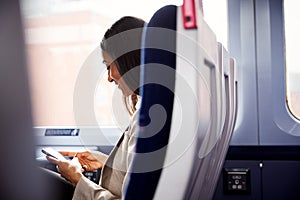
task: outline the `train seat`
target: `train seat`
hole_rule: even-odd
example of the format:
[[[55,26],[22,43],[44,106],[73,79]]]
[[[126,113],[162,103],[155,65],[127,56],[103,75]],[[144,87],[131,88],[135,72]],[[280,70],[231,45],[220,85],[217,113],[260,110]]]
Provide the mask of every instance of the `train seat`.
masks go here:
[[[176,63],[176,6],[166,6],[155,13],[152,19],[144,30],[143,40],[141,74],[141,83],[142,87],[140,89],[142,97],[141,106],[139,117],[139,137],[137,141],[136,151],[131,168],[131,175],[130,180],[127,184],[127,191],[124,199],[153,199],[155,191],[163,166],[168,144],[171,127],[173,107],[174,98]]]
[[[200,199],[211,199],[213,194],[222,165],[225,158],[235,119],[234,80],[234,66],[230,66],[230,57],[222,45],[218,45],[215,35],[203,19],[200,1],[186,0],[182,6],[169,5],[157,10],[144,30],[142,50],[141,79],[141,90],[142,100],[139,121],[139,137],[137,141],[136,153],[131,166],[131,175],[129,180],[126,184],[127,189],[124,199]]]

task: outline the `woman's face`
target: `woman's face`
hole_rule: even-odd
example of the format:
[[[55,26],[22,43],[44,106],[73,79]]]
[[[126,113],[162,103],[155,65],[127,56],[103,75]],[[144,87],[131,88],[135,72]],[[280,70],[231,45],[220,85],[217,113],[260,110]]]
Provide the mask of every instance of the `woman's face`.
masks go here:
[[[108,81],[110,82],[114,82],[117,86],[118,84],[118,88],[122,91],[123,95],[128,96],[132,94],[134,92],[132,92],[124,81],[119,72],[117,68],[116,64],[113,60],[109,54],[104,51],[102,51],[103,63],[106,65],[108,73]]]

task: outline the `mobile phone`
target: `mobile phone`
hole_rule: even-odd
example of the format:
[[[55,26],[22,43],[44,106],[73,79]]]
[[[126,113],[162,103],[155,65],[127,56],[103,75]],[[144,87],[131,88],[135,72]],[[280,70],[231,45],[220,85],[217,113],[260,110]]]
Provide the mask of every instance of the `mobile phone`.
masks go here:
[[[44,148],[41,150],[41,151],[48,156],[54,157],[55,158],[59,160],[66,160],[66,158],[61,154],[57,151],[52,148],[48,147]]]

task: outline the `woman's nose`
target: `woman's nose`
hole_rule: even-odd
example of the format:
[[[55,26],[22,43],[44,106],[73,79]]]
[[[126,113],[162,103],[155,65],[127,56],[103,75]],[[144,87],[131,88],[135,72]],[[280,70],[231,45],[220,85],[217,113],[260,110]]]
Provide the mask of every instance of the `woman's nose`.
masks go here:
[[[109,82],[113,82],[113,77],[112,79],[109,73],[108,74],[108,80]]]

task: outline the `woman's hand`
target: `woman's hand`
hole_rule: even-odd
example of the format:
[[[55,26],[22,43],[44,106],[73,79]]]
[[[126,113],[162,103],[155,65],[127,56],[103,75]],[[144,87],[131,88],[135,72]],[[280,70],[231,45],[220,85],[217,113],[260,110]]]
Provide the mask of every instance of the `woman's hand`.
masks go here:
[[[61,176],[72,183],[75,187],[83,175],[82,172],[84,171],[80,163],[79,162],[77,157],[75,157],[71,160],[59,160],[51,156],[46,156],[47,159],[51,162],[57,165],[57,169]]]
[[[84,170],[89,171],[100,169],[102,168],[108,156],[100,152],[85,151],[81,152],[73,152],[63,151],[59,151],[62,155],[66,156],[77,157],[79,162]]]

